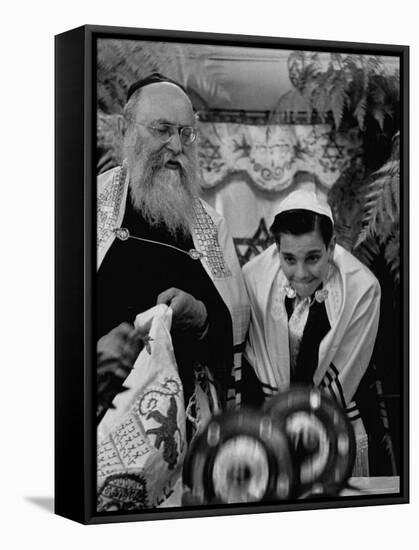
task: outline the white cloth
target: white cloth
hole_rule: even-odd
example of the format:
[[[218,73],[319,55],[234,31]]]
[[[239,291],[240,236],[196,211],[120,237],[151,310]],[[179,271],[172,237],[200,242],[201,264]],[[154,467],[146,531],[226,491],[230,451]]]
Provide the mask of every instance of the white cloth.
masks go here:
[[[162,303],[136,317],[135,326],[147,332],[151,338],[148,349],[144,348],[139,355],[132,370],[123,384],[128,390],[117,394],[113,401],[114,408],[108,409],[97,429],[97,479],[99,511],[129,510],[131,506],[148,508],[160,505],[169,497],[180,502],[179,484],[186,445],[185,411],[182,386],[179,376],[170,334],[172,310]]]
[[[327,201],[327,196],[323,193],[318,185],[313,181],[309,180],[300,184],[298,188],[290,193],[281,203],[276,214],[278,215],[284,212],[296,209],[304,209],[328,217],[333,223],[333,216],[331,208]]]
[[[340,246],[336,245],[333,258],[336,269],[324,288],[328,290],[325,306],[331,328],[320,343],[318,365],[312,380],[316,386],[323,386],[341,405],[346,411],[349,419],[353,420],[359,451],[361,438],[365,437],[365,432],[353,397],[368,366],[372,354],[378,328],[380,303],[380,286],[374,275],[352,255]],[[280,389],[286,389],[290,383],[290,364],[288,320],[285,304],[285,288],[287,280],[280,266],[280,256],[275,244],[244,266],[243,271],[251,308],[251,320],[245,354],[263,385],[263,389],[266,397],[273,395]]]

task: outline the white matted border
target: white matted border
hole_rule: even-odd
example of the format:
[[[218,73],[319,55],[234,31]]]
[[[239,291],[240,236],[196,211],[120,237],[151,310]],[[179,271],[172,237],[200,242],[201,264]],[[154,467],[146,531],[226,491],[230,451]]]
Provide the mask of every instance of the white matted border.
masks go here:
[[[96,0],[64,3],[26,0],[20,3],[7,3],[2,15],[2,172],[3,214],[1,218],[3,254],[1,275],[3,392],[1,400],[2,426],[2,536],[8,548],[73,548],[127,549],[133,547],[178,549],[262,549],[277,546],[284,548],[368,548],[393,549],[417,537],[419,473],[415,465],[418,461],[419,380],[415,366],[418,362],[417,338],[412,337],[411,362],[411,505],[387,506],[177,520],[83,527],[50,513],[53,485],[53,203],[54,158],[53,143],[54,115],[53,35],[86,23],[102,25],[167,29],[411,45],[411,152],[419,149],[417,129],[418,111],[418,38],[414,4],[407,0],[391,4],[376,1],[354,0],[347,2],[302,0],[295,2],[248,1],[229,3],[219,0],[198,3],[185,0],[146,2]],[[417,155],[411,154],[411,213],[419,208]],[[411,294],[411,335],[418,332],[418,307]],[[417,280],[418,251],[411,247],[411,282]],[[419,233],[418,216],[414,214],[411,221],[412,243]]]

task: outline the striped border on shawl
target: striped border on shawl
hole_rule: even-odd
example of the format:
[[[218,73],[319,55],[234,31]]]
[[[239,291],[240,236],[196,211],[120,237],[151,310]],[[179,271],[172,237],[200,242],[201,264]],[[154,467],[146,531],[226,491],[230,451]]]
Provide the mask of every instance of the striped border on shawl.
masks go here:
[[[244,343],[234,346],[233,365],[231,373],[231,380],[232,386],[227,389],[227,409],[239,409],[241,405],[242,397],[241,392],[239,388],[242,377],[242,366],[241,361],[242,357],[241,355],[244,348]]]
[[[349,420],[353,422],[361,418],[361,416],[358,408],[355,402],[353,400],[345,410]]]
[[[348,409],[346,403],[342,386],[339,379],[339,372],[332,362],[319,385],[322,388],[328,391],[331,396],[335,401],[339,403],[344,410]]]
[[[266,383],[261,382],[262,390],[265,397],[266,398],[272,397],[273,396],[278,393],[279,389]]]

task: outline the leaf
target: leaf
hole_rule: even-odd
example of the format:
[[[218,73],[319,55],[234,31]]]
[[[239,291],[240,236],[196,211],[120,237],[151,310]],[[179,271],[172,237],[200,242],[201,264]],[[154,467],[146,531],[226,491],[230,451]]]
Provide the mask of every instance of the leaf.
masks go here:
[[[98,174],[107,170],[120,164],[122,160],[122,144],[118,132],[118,127],[117,120],[119,115],[109,115],[98,109],[97,122],[97,148],[100,155],[98,160],[97,171]]]
[[[380,246],[377,240],[372,238],[363,241],[361,245],[354,249],[353,253],[361,262],[370,267],[371,267],[373,263],[375,258],[380,255]]]
[[[389,161],[372,175],[371,180],[366,187],[364,198],[364,215],[362,221],[362,228],[355,245],[355,249],[368,238],[377,234],[382,241],[386,241],[389,237],[391,233],[391,229],[394,223],[398,223],[400,216],[400,164],[398,160]]]
[[[399,284],[400,280],[400,236],[399,227],[395,226],[392,233],[389,238],[387,243],[385,247],[384,254],[385,259],[390,268],[395,280],[396,284]]]
[[[306,52],[298,51],[293,51],[289,56],[287,62],[288,72],[290,80],[292,84],[295,88],[300,89],[302,84],[301,79],[301,75],[304,68],[306,64]]]
[[[365,129],[364,128],[364,124],[367,106],[366,96],[364,95],[360,100],[356,107],[354,111],[354,115],[358,122],[358,124],[361,130]]]
[[[183,73],[184,57],[179,45],[159,42],[154,42],[127,40],[99,39],[97,50],[97,76],[98,104],[105,113],[114,113],[121,112],[126,100],[126,93],[130,85],[135,81],[146,76],[156,70],[183,83]]]
[[[339,244],[348,250],[352,250],[353,240],[353,229],[351,226],[337,222],[335,220],[334,229],[336,235],[336,239]]]
[[[333,115],[336,130],[338,130],[342,120],[344,112],[344,108],[347,101],[347,97],[345,91],[345,82],[339,81],[334,87],[331,94],[331,99],[330,104]]]
[[[294,87],[300,91],[324,122],[331,113],[336,128],[340,128],[343,122],[349,127],[355,124],[363,131],[367,133],[367,126],[376,121],[382,133],[384,133],[386,118],[392,119],[391,131],[396,130],[400,116],[399,109],[400,97],[399,71],[388,74],[382,60],[379,56],[331,53],[327,64],[320,64],[317,57],[307,52],[292,52],[288,59],[288,67],[290,80]]]
[[[371,56],[367,58],[366,66],[366,70],[372,73],[379,74],[381,74],[385,71],[384,66],[382,61],[379,56]]]

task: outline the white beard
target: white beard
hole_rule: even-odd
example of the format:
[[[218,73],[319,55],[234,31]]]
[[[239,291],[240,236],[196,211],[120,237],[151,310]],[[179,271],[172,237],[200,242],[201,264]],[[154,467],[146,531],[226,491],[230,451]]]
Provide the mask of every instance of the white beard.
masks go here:
[[[191,226],[194,220],[195,204],[198,197],[196,160],[180,155],[175,159],[180,165],[180,169],[173,170],[163,167],[166,161],[173,158],[169,152],[163,150],[144,158],[141,153],[132,152],[131,159],[128,155],[128,166],[130,177],[130,192],[134,207],[151,226],[165,226],[173,236],[189,236]]]

